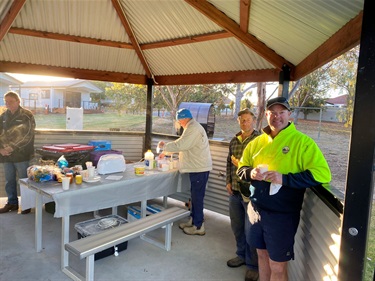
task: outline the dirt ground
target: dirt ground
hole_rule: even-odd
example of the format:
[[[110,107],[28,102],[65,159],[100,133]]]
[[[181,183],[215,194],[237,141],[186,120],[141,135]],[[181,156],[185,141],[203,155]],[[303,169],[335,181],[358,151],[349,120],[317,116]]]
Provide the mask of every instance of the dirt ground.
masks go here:
[[[301,120],[301,118],[296,125],[297,129],[310,136],[316,141],[326,158],[331,170],[332,176],[331,186],[335,189],[334,193],[342,199],[345,192],[347,169],[348,163],[350,132],[351,129],[346,127],[342,123],[324,122],[320,124],[316,121]],[[226,141],[229,141],[239,129],[237,121],[231,116],[215,116],[215,128],[214,139]],[[153,130],[162,133],[171,133],[171,121],[164,119],[160,119],[158,120],[154,120]]]

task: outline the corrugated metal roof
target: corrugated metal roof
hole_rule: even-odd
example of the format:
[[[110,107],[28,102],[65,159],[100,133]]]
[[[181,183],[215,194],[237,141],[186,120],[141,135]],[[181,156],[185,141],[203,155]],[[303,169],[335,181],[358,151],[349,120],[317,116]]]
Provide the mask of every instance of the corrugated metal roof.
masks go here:
[[[171,72],[177,75],[200,73],[210,73],[242,70],[267,69],[273,66],[233,38],[229,38],[213,41],[203,42],[194,44],[149,50],[145,52],[148,60],[156,75],[170,75]],[[192,60],[196,61],[193,67],[191,64]]]
[[[196,81],[209,83],[207,76],[201,74],[216,73],[221,74],[218,79],[224,83],[231,81],[244,82],[262,78],[271,81],[278,80],[278,73],[286,63],[292,70],[307,58],[311,62],[299,68],[307,68],[304,72],[296,75],[304,75],[323,64],[333,56],[352,47],[359,42],[358,28],[351,33],[341,34],[339,39],[332,37],[351,20],[356,17],[360,20],[363,0],[352,1],[348,0],[330,1],[312,0],[308,1],[294,0],[286,1],[266,0],[252,0],[249,12],[248,34],[239,29],[242,4],[240,0],[223,1],[219,0],[204,1],[180,0],[90,0],[59,0],[55,1],[35,0],[28,0],[21,6],[23,0],[3,0],[0,4],[0,17],[3,29],[0,33],[0,71],[32,73],[36,71],[48,75],[61,75],[85,79],[92,77],[105,80],[143,82],[148,78],[160,76],[172,78],[177,75],[194,76]],[[333,51],[326,49],[322,52],[327,55],[317,59],[311,55],[321,46],[331,40],[346,42]]]
[[[129,14],[129,18],[136,34],[140,44],[163,41],[166,40],[187,37],[201,34],[210,33],[224,30],[196,11],[183,1],[132,1],[120,0]]]
[[[250,17],[251,18],[249,31],[268,46],[275,50],[289,61],[296,65],[328,39],[352,18],[354,18],[363,5],[361,1],[352,1],[298,1],[298,5],[293,1],[252,1],[252,5]],[[353,8],[344,11],[343,7],[348,6]],[[352,3],[356,2],[356,6]]]
[[[15,27],[56,33],[61,34],[66,34],[99,39],[104,40],[109,40],[121,42],[130,42],[129,38],[122,26],[119,18],[109,0],[101,0],[79,1],[71,0],[65,1],[59,0],[55,1],[35,0],[28,0],[20,12],[13,25]]]

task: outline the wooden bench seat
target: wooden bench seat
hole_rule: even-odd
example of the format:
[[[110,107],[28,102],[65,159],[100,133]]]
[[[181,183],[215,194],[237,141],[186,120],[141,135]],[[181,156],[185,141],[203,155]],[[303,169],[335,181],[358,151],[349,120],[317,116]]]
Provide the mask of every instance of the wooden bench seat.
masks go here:
[[[69,266],[63,269],[64,273],[74,280],[94,280],[94,255],[99,252],[134,238],[140,237],[144,240],[169,251],[171,247],[171,234],[173,221],[174,222],[190,215],[190,211],[177,207],[171,207],[160,212],[140,219],[136,221],[124,224],[112,229],[107,230],[95,235],[90,236],[65,244],[65,249],[69,252],[82,259],[86,258],[86,278],[85,278]],[[153,230],[163,227],[165,225],[165,239],[164,244],[145,236],[145,234]]]

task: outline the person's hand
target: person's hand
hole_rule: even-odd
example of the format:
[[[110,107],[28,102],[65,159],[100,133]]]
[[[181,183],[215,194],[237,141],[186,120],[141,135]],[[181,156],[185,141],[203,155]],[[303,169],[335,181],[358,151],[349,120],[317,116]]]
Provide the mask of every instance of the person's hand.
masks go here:
[[[158,153],[162,153],[163,149],[164,149],[164,145],[165,145],[164,141],[159,141],[157,146],[156,148],[156,152]]]
[[[160,153],[159,155],[159,159],[164,159],[165,158],[165,154],[164,153]]]
[[[229,195],[233,195],[232,186],[230,183],[226,185],[226,188]]]
[[[264,180],[271,182],[271,183],[282,184],[282,174],[276,171],[268,171],[263,174],[264,176]]]
[[[239,159],[238,159],[234,156],[232,155],[231,157],[231,161],[234,166],[237,167],[238,167],[238,165]]]
[[[268,172],[262,173],[260,168],[253,168],[250,173],[251,179],[260,181],[265,180],[266,174]]]
[[[12,153],[8,151],[4,148],[1,148],[0,150],[0,154],[3,156],[10,156],[11,154]]]
[[[13,152],[13,148],[9,146],[6,146],[4,149],[10,154]]]

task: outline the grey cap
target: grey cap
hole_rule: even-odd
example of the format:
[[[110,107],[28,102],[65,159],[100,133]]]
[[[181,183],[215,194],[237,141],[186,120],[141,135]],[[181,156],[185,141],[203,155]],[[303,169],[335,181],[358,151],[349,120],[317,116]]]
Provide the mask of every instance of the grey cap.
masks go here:
[[[244,114],[251,114],[253,117],[257,117],[256,116],[253,111],[252,111],[248,108],[244,108],[246,109],[243,109],[238,112],[238,116],[240,116]]]

